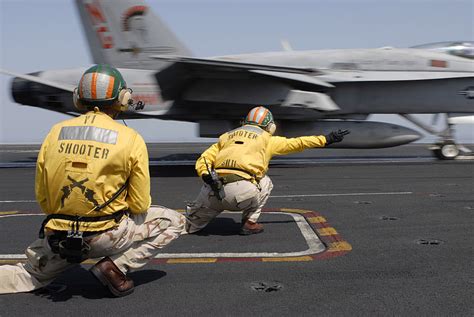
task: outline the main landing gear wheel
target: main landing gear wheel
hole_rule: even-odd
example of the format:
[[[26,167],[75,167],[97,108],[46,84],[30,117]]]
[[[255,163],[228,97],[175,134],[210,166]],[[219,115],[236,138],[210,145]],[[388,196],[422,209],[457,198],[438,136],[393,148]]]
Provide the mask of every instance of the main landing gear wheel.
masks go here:
[[[435,156],[440,159],[447,160],[452,160],[456,158],[459,154],[459,149],[457,145],[453,143],[446,143],[444,144],[439,144],[437,149],[433,150]]]

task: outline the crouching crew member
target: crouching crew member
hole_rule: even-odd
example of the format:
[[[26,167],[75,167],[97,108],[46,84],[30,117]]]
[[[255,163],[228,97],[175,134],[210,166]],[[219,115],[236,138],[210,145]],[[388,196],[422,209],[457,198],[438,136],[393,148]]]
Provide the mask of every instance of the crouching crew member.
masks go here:
[[[84,73],[74,94],[74,101],[79,110],[89,110],[84,115],[59,123],[52,128],[41,147],[37,160],[35,189],[37,201],[47,216],[40,231],[39,238],[26,249],[27,262],[23,264],[0,266],[0,294],[32,291],[47,285],[62,272],[88,258],[103,258],[89,271],[116,296],[125,296],[133,291],[134,283],[126,274],[131,270],[141,268],[164,247],[179,236],[184,227],[185,217],[175,211],[164,207],[151,207],[149,166],[147,149],[143,139],[137,132],[112,120],[132,103],[131,93],[118,70],[107,65],[95,65]]]
[[[255,234],[263,232],[263,226],[257,222],[273,187],[272,182],[267,174],[270,159],[276,155],[283,155],[302,151],[306,149],[325,146],[335,142],[340,142],[349,131],[343,131],[339,130],[326,135],[289,138],[273,136],[276,128],[271,112],[264,107],[255,107],[247,115],[242,126],[220,136],[218,141],[206,150],[197,161],[195,166],[198,174],[205,183],[195,201],[186,207],[187,217],[186,232],[195,233],[202,229],[213,219],[224,210],[235,211],[242,211],[242,225],[239,233],[243,235]]]

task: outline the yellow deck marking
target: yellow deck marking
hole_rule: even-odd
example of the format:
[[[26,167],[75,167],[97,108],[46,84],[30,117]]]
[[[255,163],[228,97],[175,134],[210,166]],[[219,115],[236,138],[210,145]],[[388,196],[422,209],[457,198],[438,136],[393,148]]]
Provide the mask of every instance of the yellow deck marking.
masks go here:
[[[323,228],[317,229],[319,235],[323,236],[334,235],[338,234],[336,230],[332,227],[326,227],[328,228]]]
[[[171,264],[180,263],[215,263],[217,260],[217,258],[184,258],[180,259],[178,258],[176,259],[171,259],[167,260],[167,263]]]
[[[342,241],[340,242],[334,242],[329,245],[329,249],[328,252],[346,251],[350,251],[352,250],[352,246],[347,242],[346,241]]]
[[[16,214],[19,212],[17,211],[0,211],[0,215],[5,215]]]
[[[302,214],[310,212],[307,210],[297,209],[285,208],[281,208],[280,211],[285,212],[296,213],[300,213]]]
[[[325,218],[321,216],[316,216],[318,217],[311,217],[307,218],[308,222],[313,223],[325,223],[326,221],[326,219]]]
[[[4,259],[0,260],[0,264],[15,264],[21,262],[26,262],[26,259],[7,259],[3,260]]]
[[[262,261],[265,262],[284,262],[303,261],[312,261],[313,259],[312,257],[308,256],[302,256],[298,257],[280,257],[266,258],[262,258]]]

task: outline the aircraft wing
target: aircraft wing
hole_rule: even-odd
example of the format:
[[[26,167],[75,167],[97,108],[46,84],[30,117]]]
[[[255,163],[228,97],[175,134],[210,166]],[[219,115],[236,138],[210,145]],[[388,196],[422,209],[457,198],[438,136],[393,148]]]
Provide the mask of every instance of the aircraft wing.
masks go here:
[[[332,72],[327,71],[326,73],[318,77],[319,79],[327,82],[336,84],[342,82],[364,82],[375,81],[379,82],[398,81],[410,81],[433,80],[438,79],[461,78],[465,78],[474,77],[474,72],[470,71],[460,72],[450,72],[446,71],[440,72],[433,71],[429,72],[425,71],[414,72],[400,71],[330,71]]]
[[[224,60],[191,58],[187,57],[172,57],[152,56],[155,58],[170,61],[170,65],[155,74],[157,80],[161,90],[162,97],[166,100],[174,100],[181,105],[189,105],[193,103],[218,104],[249,105],[254,104],[277,105],[295,107],[311,108],[320,111],[334,111],[340,109],[325,93],[335,86],[314,76],[325,74],[321,71],[315,69],[243,63]]]
[[[228,60],[218,59],[205,59],[181,56],[157,55],[153,55],[149,57],[151,58],[171,62],[176,63],[192,65],[199,67],[221,67],[236,70],[234,71],[243,70],[258,70],[277,71],[291,73],[310,74],[315,75],[324,73],[322,71],[312,68],[286,67],[288,66],[276,66],[259,64],[247,63],[236,62]]]
[[[40,77],[24,74],[16,73],[9,71],[1,69],[0,68],[0,73],[1,73],[15,77],[21,78],[23,79],[41,84],[55,88],[56,88],[69,92],[73,92],[76,87],[73,85],[51,81],[46,79],[38,78]]]

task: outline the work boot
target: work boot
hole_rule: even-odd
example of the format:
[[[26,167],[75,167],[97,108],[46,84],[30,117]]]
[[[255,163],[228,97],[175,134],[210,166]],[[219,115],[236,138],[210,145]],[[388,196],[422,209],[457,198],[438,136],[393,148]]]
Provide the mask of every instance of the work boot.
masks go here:
[[[134,291],[134,282],[123,273],[114,263],[109,257],[105,257],[91,268],[90,271],[103,285],[107,287],[114,296],[121,297],[130,294]]]
[[[264,231],[263,226],[264,225],[247,220],[242,226],[239,233],[241,235],[247,235],[256,234],[260,233]]]

